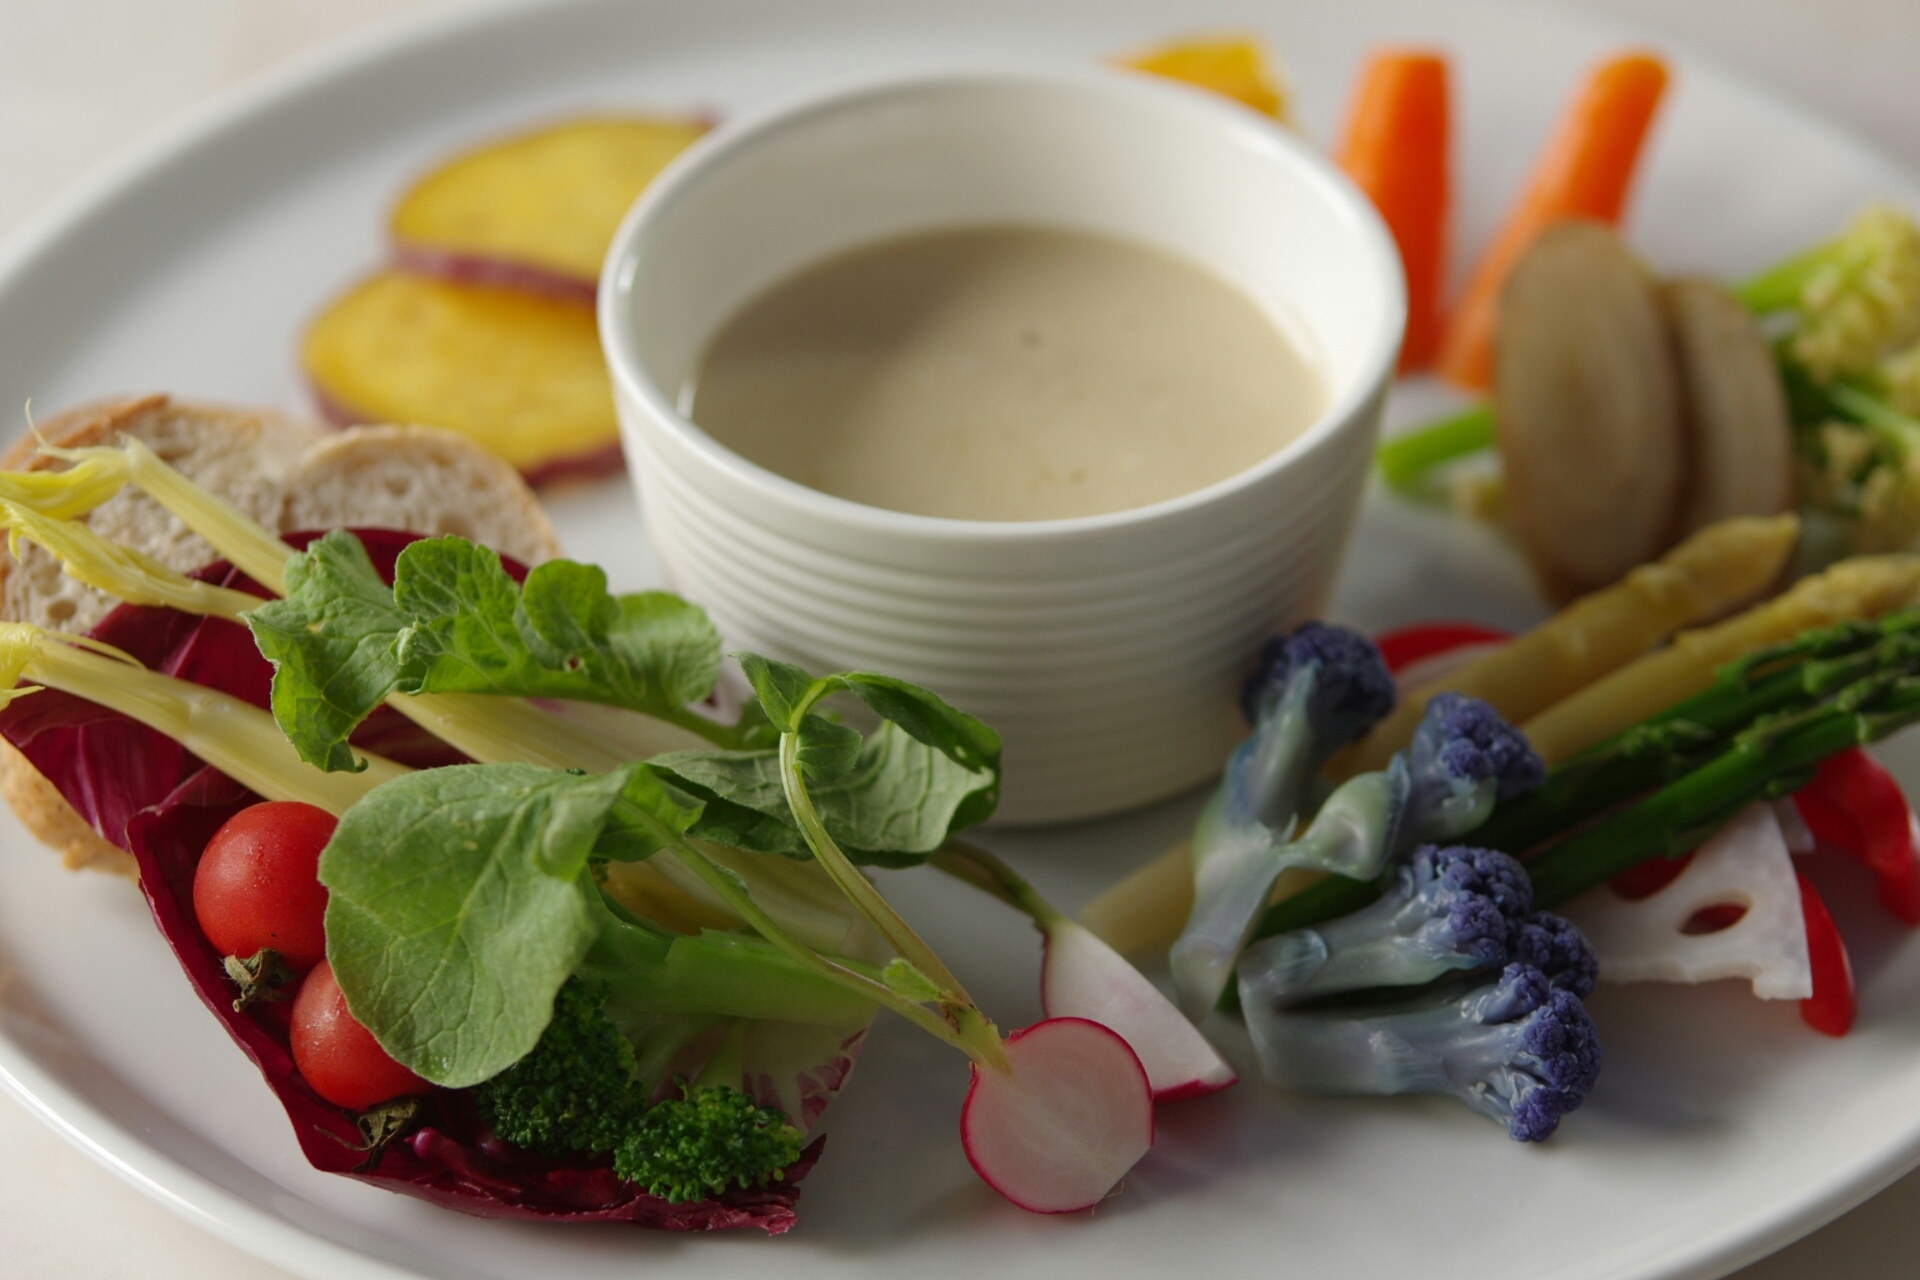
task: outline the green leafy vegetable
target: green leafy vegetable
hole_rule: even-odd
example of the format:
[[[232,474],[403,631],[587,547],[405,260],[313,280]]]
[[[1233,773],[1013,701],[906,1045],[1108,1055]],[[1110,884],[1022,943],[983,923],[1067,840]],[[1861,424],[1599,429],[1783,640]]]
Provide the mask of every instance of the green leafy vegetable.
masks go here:
[[[720,660],[719,638],[702,609],[666,592],[610,595],[603,569],[560,559],[532,568],[523,585],[515,585],[492,551],[457,538],[434,538],[412,543],[398,558],[392,599],[412,621],[399,638],[400,665],[416,691],[504,692],[606,703],[674,720],[712,691]]]
[[[378,789],[347,812],[322,858],[320,872],[330,894],[327,918],[330,960],[354,1012],[392,1056],[434,1083],[460,1088],[490,1078],[533,1050],[552,1014],[555,993],[576,973],[608,989],[624,1020],[659,1015],[781,1020],[858,1029],[871,1014],[875,994],[887,994],[874,975],[843,960],[798,959],[771,941],[735,934],[675,935],[611,907],[592,874],[591,861],[609,854],[635,858],[679,841],[699,809],[640,763],[610,774],[586,775],[515,763],[422,770]],[[744,898],[751,888],[734,872],[713,868]]]
[[[245,617],[262,652],[275,664],[274,715],[304,758],[329,770],[354,767],[346,736],[390,694],[475,693],[572,699],[621,707],[682,726],[724,746],[745,745],[746,730],[717,725],[687,708],[711,694],[721,657],[718,638],[702,609],[662,592],[610,595],[601,569],[566,561],[543,563],[516,585],[493,551],[454,537],[422,539],[400,552],[392,589],[383,583],[357,539],[337,529],[286,563],[287,597],[263,604]]]
[[[527,765],[456,766],[411,774],[373,792],[346,813],[321,862],[320,874],[330,893],[326,922],[329,956],[356,1013],[395,1058],[432,1082],[453,1086],[474,1085],[527,1054],[550,1015],[552,995],[583,959],[596,934],[586,863],[628,779],[627,775],[573,776]],[[661,813],[662,821],[692,820],[687,810]]]
[[[990,809],[998,772],[965,766],[937,748],[915,739],[890,721],[863,739],[852,736],[856,753],[846,767],[820,768],[824,753],[802,749],[801,764],[809,779],[809,790],[830,833],[858,862],[894,866],[915,864]],[[754,851],[806,858],[810,851],[790,815],[775,749],[748,752],[678,752],[655,757],[651,765],[708,804],[691,834]],[[809,715],[801,738],[807,743],[841,727]]]
[[[744,653],[739,661],[772,726],[794,742],[803,769],[817,758],[809,749],[826,731],[827,721],[809,712],[823,699],[837,692],[851,693],[885,721],[974,776],[981,783],[958,799],[949,824],[952,831],[987,820],[997,805],[1001,741],[996,731],[926,690],[894,678],[870,673],[842,673],[815,679],[799,667]],[[809,783],[833,781],[816,769],[809,772]],[[862,761],[871,764],[873,760],[863,752]]]
[[[399,687],[401,677],[394,641],[408,623],[357,537],[334,530],[288,562],[285,576],[290,599],[258,606],[244,617],[260,650],[275,666],[271,703],[274,718],[307,761],[331,772],[359,769],[346,740],[354,728]]]

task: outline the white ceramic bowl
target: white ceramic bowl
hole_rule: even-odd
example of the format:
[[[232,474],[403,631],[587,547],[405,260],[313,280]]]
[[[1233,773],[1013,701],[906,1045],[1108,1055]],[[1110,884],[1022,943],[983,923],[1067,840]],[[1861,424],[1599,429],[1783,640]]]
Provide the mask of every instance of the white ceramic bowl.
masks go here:
[[[837,91],[721,126],[660,176],[625,221],[612,246],[599,291],[600,332],[611,367],[629,466],[654,546],[673,589],[705,605],[730,645],[794,661],[814,670],[877,669],[927,686],[999,729],[1006,743],[1002,820],[1050,822],[1110,813],[1170,795],[1214,775],[1239,734],[1235,695],[1262,637],[1314,614],[1326,598],[1358,507],[1405,313],[1396,251],[1371,207],[1326,161],[1291,133],[1234,104],[1131,73],[997,71],[939,74]],[[1222,482],[1169,501],[1101,516],[1032,522],[968,522],[876,509],[811,490],[754,465],[717,443],[678,411],[678,393],[712,334],[743,302],[801,267],[865,242],[953,225],[1010,223],[1081,228],[1158,245],[1215,270],[1316,346],[1332,393],[1325,416],[1271,458]]]

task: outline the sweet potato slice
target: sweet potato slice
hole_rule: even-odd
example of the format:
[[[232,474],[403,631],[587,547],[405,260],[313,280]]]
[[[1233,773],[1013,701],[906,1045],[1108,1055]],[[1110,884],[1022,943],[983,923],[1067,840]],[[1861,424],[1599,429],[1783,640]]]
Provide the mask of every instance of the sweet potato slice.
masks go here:
[[[1284,81],[1269,62],[1261,45],[1249,37],[1227,36],[1184,39],[1127,55],[1115,60],[1120,66],[1149,73],[1207,89],[1283,121],[1288,115]]]
[[[1562,601],[1612,582],[1632,567],[1657,557],[1674,539],[1685,460],[1680,385],[1657,293],[1644,270],[1614,234],[1598,223],[1570,220],[1545,231],[1517,264],[1502,298],[1495,375],[1495,410],[1513,528],[1548,595]]]
[[[1789,510],[1793,503],[1793,449],[1789,411],[1784,388],[1766,338],[1752,314],[1718,283],[1704,278],[1678,278],[1661,285],[1660,294],[1684,390],[1689,448],[1688,473],[1679,515],[1683,533],[1735,516],[1773,514]]]
[[[603,258],[621,218],[654,176],[709,126],[700,120],[660,118],[596,118],[571,120],[486,145],[454,157],[416,182],[394,208],[389,225],[398,261],[404,266],[458,282],[510,286],[590,300]]]
[[[591,308],[515,290],[464,285],[391,270],[374,275],[332,303],[309,327],[302,346],[302,364],[329,418],[341,423],[388,422],[433,425],[462,431],[496,452],[533,480],[549,479],[562,472],[611,470],[620,463],[614,407]]]

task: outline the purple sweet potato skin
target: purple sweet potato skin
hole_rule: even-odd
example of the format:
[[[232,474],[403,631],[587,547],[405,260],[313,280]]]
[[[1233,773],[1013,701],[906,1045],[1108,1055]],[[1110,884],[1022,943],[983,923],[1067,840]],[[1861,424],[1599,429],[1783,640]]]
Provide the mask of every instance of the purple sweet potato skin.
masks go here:
[[[400,269],[463,284],[516,289],[592,306],[597,295],[597,279],[584,279],[530,263],[401,240],[393,245],[393,263]]]
[[[107,840],[134,855],[152,915],[203,1003],[256,1065],[284,1107],[302,1150],[311,1165],[478,1216],[564,1222],[621,1222],[680,1232],[755,1227],[779,1235],[794,1226],[798,1183],[817,1160],[822,1143],[816,1139],[782,1182],[760,1190],[734,1190],[714,1200],[675,1205],[622,1182],[604,1165],[558,1162],[512,1147],[490,1134],[458,1093],[438,1092],[422,1100],[417,1124],[369,1162],[354,1114],[324,1101],[298,1076],[287,1044],[285,1004],[257,1004],[237,1013],[222,958],[201,933],[192,909],[192,880],[200,852],[221,823],[260,797],[207,766],[167,737],[82,699],[49,690],[16,701],[0,712],[0,733],[27,757]],[[266,707],[272,673],[243,626],[149,607],[122,606],[90,634],[159,669]],[[456,762],[460,757],[384,707],[355,735],[355,744],[420,768]],[[390,577],[395,556],[416,535],[357,530],[379,570]],[[247,589],[253,585],[222,563],[196,576]],[[288,535],[297,548],[318,535]]]
[[[520,474],[527,484],[537,490],[575,482],[593,481],[622,471],[627,466],[624,450],[618,440],[579,454],[551,458]],[[316,383],[309,382],[309,391],[318,416],[327,425],[340,430],[381,421],[378,417],[360,411],[329,394]]]

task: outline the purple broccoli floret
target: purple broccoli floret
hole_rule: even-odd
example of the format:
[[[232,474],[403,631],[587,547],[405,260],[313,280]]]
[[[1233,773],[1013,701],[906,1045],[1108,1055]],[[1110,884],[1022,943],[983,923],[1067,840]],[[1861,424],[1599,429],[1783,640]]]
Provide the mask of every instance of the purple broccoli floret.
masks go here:
[[[1509,961],[1532,903],[1531,884],[1523,867],[1507,853],[1469,847],[1424,845],[1397,868],[1380,898],[1362,910],[1317,926],[1267,938],[1245,950],[1238,964],[1241,991],[1263,1005],[1278,1006],[1316,997],[1380,987],[1421,986],[1453,972],[1499,967]]]
[[[1592,993],[1598,981],[1599,962],[1589,942],[1577,927],[1563,917],[1540,911],[1528,916],[1521,922],[1513,950],[1513,959],[1541,970],[1555,987],[1564,989],[1583,999]]]
[[[1311,674],[1313,688],[1304,704],[1316,738],[1337,746],[1347,744],[1392,710],[1397,695],[1394,682],[1377,647],[1367,637],[1346,628],[1310,621],[1289,634],[1270,638],[1261,649],[1258,668],[1242,689],[1241,707],[1249,724],[1256,726],[1288,700],[1288,691],[1301,676]]]
[[[1543,1140],[1587,1097],[1597,1079],[1603,1057],[1594,1027],[1579,998],[1531,966],[1514,962],[1486,983],[1440,999],[1387,1008],[1290,1010],[1248,1001],[1243,1006],[1264,1075],[1283,1087],[1328,1094],[1387,1094],[1433,1092],[1451,1096],[1504,1125],[1512,1139],[1530,1142]]]

